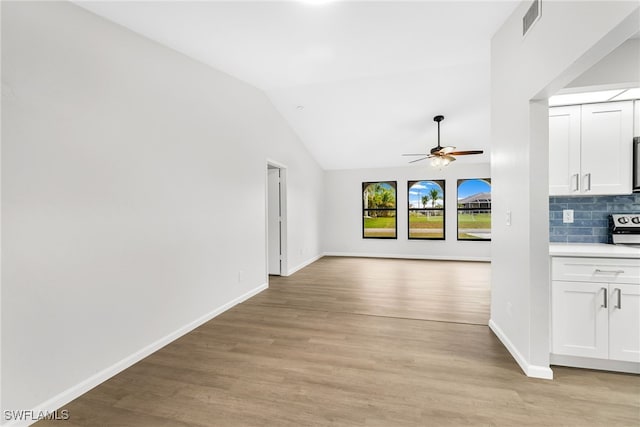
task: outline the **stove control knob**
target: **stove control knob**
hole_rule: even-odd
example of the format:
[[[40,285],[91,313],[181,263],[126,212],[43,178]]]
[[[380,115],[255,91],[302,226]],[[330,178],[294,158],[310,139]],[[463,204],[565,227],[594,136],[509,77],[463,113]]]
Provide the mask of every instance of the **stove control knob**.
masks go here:
[[[621,224],[627,224],[629,222],[629,218],[628,218],[624,216],[623,216],[619,218],[618,217],[618,222]]]
[[[634,224],[640,224],[640,216],[636,216],[631,218],[631,222]]]

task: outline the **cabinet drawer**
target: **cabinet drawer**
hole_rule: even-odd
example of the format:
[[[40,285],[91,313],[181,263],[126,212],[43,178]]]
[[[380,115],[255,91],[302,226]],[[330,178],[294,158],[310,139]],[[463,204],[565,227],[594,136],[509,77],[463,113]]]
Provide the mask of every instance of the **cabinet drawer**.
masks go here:
[[[596,258],[586,258],[552,257],[552,280],[593,282],[610,283],[621,283],[640,284],[640,260],[636,259]]]

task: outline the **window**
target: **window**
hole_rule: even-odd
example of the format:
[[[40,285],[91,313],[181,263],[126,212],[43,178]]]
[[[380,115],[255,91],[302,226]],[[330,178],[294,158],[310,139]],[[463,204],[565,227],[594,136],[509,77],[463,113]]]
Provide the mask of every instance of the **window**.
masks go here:
[[[458,235],[458,240],[491,240],[491,181],[488,177],[484,179],[466,179],[458,180],[457,185],[457,202],[458,206],[457,213]]]
[[[384,238],[395,239],[397,236],[396,207],[396,192],[397,184],[394,180],[384,182],[368,182],[362,183],[363,199],[363,238]]]
[[[424,181],[408,181],[408,239],[424,239],[445,240],[445,180],[426,180]]]

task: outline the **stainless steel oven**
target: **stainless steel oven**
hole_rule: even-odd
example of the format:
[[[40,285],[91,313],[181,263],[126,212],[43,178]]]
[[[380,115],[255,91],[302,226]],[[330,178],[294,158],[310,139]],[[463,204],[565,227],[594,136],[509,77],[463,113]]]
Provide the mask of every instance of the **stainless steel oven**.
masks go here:
[[[640,192],[640,137],[634,137],[633,142],[633,183],[632,181],[633,188],[633,192]]]

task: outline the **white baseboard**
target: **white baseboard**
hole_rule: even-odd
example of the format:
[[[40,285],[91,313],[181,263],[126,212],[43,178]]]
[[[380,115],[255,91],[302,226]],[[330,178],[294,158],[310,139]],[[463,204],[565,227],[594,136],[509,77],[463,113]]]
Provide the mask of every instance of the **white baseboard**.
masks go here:
[[[323,254],[319,254],[290,269],[289,268],[286,275],[289,276],[300,270],[305,267],[311,264],[324,256]]]
[[[414,254],[395,254],[373,253],[359,253],[337,252],[325,252],[323,256],[352,257],[383,258],[406,259],[435,260],[465,261],[484,262],[491,262],[491,257],[476,257],[454,256],[449,256]]]
[[[143,348],[70,388],[42,403],[32,410],[35,414],[42,412],[53,412],[112,377],[160,349],[170,343],[240,303],[268,288],[266,283],[259,286],[206,314]],[[11,421],[7,423],[0,423],[4,427],[9,427],[28,426],[36,422],[35,421]],[[2,421],[4,421],[4,414],[2,414]]]
[[[501,329],[493,320],[489,320],[489,326],[490,328],[507,349],[525,374],[529,377],[545,379],[553,379],[553,372],[550,367],[531,365],[522,355],[504,333]]]
[[[550,357],[550,363],[554,365],[571,367],[604,370],[618,372],[640,374],[640,363],[634,362],[618,361],[612,360],[588,358],[582,357],[551,354]]]

